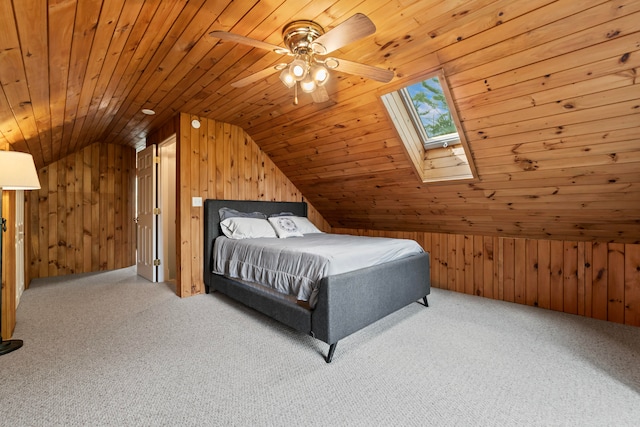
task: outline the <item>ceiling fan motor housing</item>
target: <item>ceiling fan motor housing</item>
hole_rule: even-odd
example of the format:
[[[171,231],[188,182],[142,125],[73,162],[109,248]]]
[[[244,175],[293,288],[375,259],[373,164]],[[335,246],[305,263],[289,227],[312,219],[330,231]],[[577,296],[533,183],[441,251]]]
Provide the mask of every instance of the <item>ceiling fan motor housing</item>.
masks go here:
[[[314,43],[315,40],[324,34],[324,30],[322,26],[310,20],[298,20],[287,24],[283,29],[282,34],[284,43],[294,55],[307,54],[314,52],[320,54],[324,48],[320,45]]]

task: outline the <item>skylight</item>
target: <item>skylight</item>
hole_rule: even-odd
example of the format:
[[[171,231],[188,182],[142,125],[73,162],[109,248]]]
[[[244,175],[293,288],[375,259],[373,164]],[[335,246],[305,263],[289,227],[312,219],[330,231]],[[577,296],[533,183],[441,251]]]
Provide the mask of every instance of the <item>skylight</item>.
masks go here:
[[[426,149],[445,146],[461,142],[441,85],[437,75],[427,79],[403,88],[399,90],[403,103],[413,122]]]
[[[407,85],[402,86],[391,92],[383,94],[381,98],[400,138],[422,181],[427,182],[445,181],[474,178],[475,169],[469,159],[468,149],[443,72],[439,71],[425,76]]]

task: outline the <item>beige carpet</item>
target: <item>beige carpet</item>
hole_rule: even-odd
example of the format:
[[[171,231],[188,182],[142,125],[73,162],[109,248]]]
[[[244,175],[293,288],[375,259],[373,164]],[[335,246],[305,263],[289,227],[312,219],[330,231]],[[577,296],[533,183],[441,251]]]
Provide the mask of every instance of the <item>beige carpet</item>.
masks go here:
[[[326,364],[322,357],[328,345],[293,331],[218,294],[179,299],[168,284],[152,284],[136,276],[134,268],[116,271],[35,281],[23,296],[14,337],[26,341],[23,348],[0,358],[0,425],[5,426],[289,426],[294,425],[401,426],[636,426],[640,417],[640,329],[544,310],[434,289],[429,299],[431,307],[414,304],[339,342],[332,364]]]

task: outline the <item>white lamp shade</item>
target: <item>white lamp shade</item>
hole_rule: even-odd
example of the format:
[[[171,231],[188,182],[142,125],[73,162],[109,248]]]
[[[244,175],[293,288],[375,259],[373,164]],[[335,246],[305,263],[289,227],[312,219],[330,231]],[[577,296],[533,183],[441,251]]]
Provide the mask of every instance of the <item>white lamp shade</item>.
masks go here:
[[[312,75],[307,75],[300,83],[300,87],[304,93],[309,93],[313,92],[316,88],[316,83],[311,76]]]
[[[307,72],[307,63],[303,60],[298,58],[293,61],[290,65],[289,70],[294,79],[298,81],[302,80],[306,76]]]
[[[30,154],[26,153],[11,151],[0,151],[0,189],[5,190],[32,190],[41,188],[33,158]]]
[[[329,74],[327,69],[321,65],[317,64],[311,65],[310,72],[311,76],[318,86],[322,86],[327,82],[329,78]]]
[[[280,79],[286,87],[291,88],[297,83],[296,79],[291,75],[289,69],[287,68],[282,71],[280,75]]]

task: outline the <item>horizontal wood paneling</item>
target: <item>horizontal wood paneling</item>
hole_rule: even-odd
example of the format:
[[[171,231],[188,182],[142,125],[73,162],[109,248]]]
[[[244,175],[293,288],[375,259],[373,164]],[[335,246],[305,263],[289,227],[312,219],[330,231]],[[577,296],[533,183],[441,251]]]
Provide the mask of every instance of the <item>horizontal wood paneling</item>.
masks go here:
[[[29,269],[31,278],[46,277],[109,270],[130,266],[135,263],[135,225],[133,221],[135,213],[135,151],[131,147],[109,144],[94,144],[38,170],[42,189],[29,192],[28,216],[31,223],[28,241],[30,250]]]
[[[415,239],[431,256],[431,283],[433,287],[494,299],[522,304],[640,327],[640,244],[628,244],[509,238],[464,234],[383,231],[339,228],[333,228],[331,232],[350,234]]]
[[[303,196],[291,182],[274,164],[245,132],[236,126],[213,120],[181,113],[178,119],[173,119],[163,126],[159,135],[150,135],[149,143],[156,143],[176,132],[177,150],[177,221],[178,263],[177,294],[182,297],[204,293],[203,272],[203,248],[202,235],[204,227],[202,220],[203,207],[191,207],[193,197],[242,200],[303,201]],[[321,229],[327,231],[331,228],[314,207],[309,203],[309,218]],[[198,130],[190,126],[193,119],[199,120],[201,125]]]
[[[46,166],[99,141],[140,148],[180,111],[240,127],[333,227],[372,229],[407,229],[436,233],[468,233],[482,236],[640,244],[639,197],[640,88],[637,70],[640,65],[640,2],[613,0],[469,0],[465,1],[323,0],[307,1],[289,0],[240,2],[213,0],[177,1],[101,0],[24,0],[0,2],[0,82],[0,143],[33,154],[38,167]],[[212,30],[224,30],[281,46],[283,26],[295,19],[313,19],[329,31],[357,12],[367,14],[377,27],[375,34],[349,44],[331,54],[337,57],[394,70],[396,76],[389,85],[333,70],[326,87],[331,100],[315,105],[305,93],[294,106],[292,92],[281,84],[276,73],[245,88],[233,88],[230,83],[285,60],[281,55],[208,36]],[[464,129],[477,178],[469,182],[421,183],[379,100],[379,95],[408,83],[427,72],[442,69]],[[153,117],[141,114],[142,107],[155,109]],[[231,183],[225,191],[244,191]],[[432,176],[441,176],[437,164]]]

